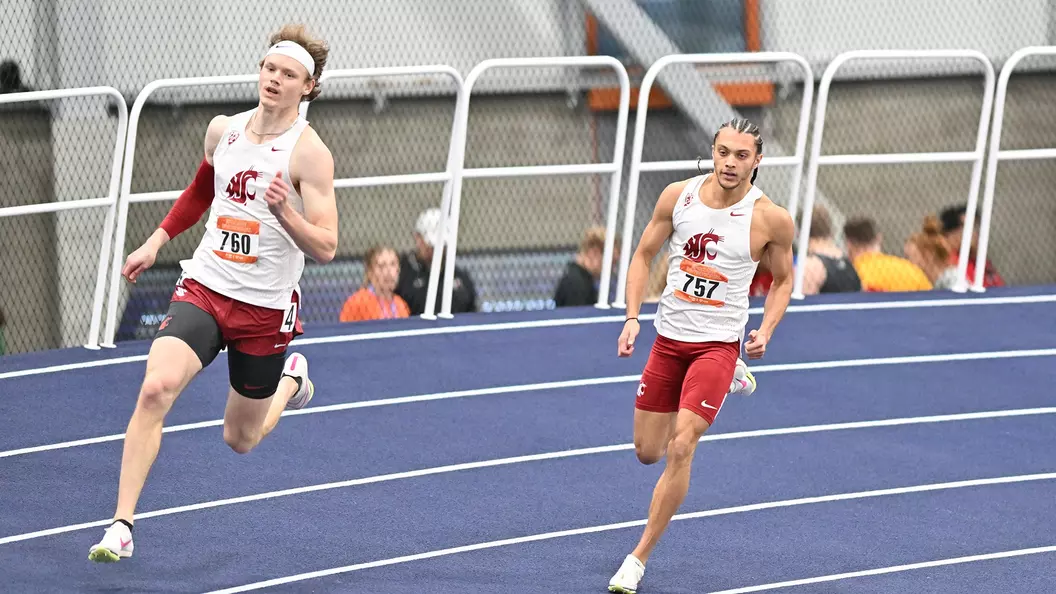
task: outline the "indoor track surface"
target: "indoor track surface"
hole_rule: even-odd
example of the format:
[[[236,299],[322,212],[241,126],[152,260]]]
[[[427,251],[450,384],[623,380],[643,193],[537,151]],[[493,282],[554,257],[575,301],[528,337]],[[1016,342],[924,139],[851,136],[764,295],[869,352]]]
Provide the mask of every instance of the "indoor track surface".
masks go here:
[[[168,417],[160,454],[138,506],[134,557],[112,565],[93,564],[86,557],[113,514],[124,432],[145,367],[146,343],[7,356],[0,363],[0,589],[11,592],[320,592],[605,593],[609,578],[638,541],[661,464],[642,466],[631,443],[636,384],[655,334],[646,318],[633,358],[615,356],[623,311],[575,308],[546,312],[460,315],[449,321],[402,320],[309,328],[293,349],[307,356],[317,393],[309,408],[285,415],[275,431],[248,455],[236,455],[223,442],[221,424],[227,388],[226,352],[190,384]],[[793,301],[763,360],[750,362],[760,386],[751,397],[730,397],[697,451],[690,492],[646,568],[641,593],[780,592],[1042,593],[1056,591],[1056,298],[1054,286],[970,294],[855,295]],[[749,329],[759,325],[763,301],[754,299]]]

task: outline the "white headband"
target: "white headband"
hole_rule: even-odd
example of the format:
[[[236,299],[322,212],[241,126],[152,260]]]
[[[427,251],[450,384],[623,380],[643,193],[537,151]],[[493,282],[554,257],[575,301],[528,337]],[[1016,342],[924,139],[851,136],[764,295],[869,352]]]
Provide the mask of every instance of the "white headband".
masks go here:
[[[296,60],[305,67],[311,78],[315,73],[315,65],[314,60],[308,51],[300,45],[291,41],[285,40],[277,43],[270,48],[266,55],[270,55],[277,54],[286,56]]]

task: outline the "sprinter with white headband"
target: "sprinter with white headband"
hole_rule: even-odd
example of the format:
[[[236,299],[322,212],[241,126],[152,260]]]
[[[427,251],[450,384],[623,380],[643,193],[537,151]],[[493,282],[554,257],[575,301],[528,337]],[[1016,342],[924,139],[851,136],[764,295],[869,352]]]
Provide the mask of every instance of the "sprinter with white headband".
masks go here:
[[[299,283],[306,255],[323,264],[335,257],[338,234],[332,153],[298,112],[299,104],[319,96],[319,77],[329,56],[326,42],[309,36],[302,26],[288,25],[272,36],[269,49],[260,63],[258,107],[240,114],[213,118],[205,134],[204,157],[196,176],[151,237],[127,258],[122,274],[132,283],[154,263],[160,247],[196,223],[211,206],[202,240],[191,258],[185,261],[167,313],[152,344],[135,410],[126,430],[114,522],[107,528],[101,541],[90,548],[89,559],[99,562],[115,562],[133,555],[132,531],[135,507],[160,446],[164,418],[183,388],[226,347],[229,383],[223,430],[224,440],[237,453],[248,453],[276,426],[283,410],[304,408],[315,394],[303,354],[286,355],[288,343],[302,331],[298,318],[300,299]]]

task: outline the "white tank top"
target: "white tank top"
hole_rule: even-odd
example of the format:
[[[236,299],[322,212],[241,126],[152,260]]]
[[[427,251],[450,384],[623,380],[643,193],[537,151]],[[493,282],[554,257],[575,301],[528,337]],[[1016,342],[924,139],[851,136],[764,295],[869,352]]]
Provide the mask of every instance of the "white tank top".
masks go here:
[[[758,263],[752,259],[750,248],[751,226],[755,202],[762,196],[762,191],[753,186],[742,200],[725,209],[712,209],[701,202],[698,191],[709,175],[692,178],[687,184],[674,207],[672,216],[673,232],[669,240],[667,284],[659,302],[654,324],[658,333],[669,339],[686,342],[727,342],[742,341],[748,317],[748,296]]]
[[[184,275],[221,294],[249,304],[272,309],[288,309],[294,291],[300,292],[298,284],[304,267],[304,255],[268,208],[263,195],[279,170],[290,189],[288,200],[292,209],[303,214],[303,202],[290,181],[289,163],[294,146],[309,123],[300,116],[290,129],[270,142],[254,144],[248,140],[245,128],[255,109],[232,116],[214,152],[214,196],[204,236],[191,259],[181,262]]]

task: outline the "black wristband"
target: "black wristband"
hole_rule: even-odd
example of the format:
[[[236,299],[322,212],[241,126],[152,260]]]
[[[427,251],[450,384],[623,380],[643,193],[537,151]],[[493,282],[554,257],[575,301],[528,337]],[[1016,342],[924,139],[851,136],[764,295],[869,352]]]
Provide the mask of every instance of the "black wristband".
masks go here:
[[[627,317],[625,321],[628,321],[633,320],[638,321],[638,318],[636,317],[629,317],[628,319]]]

